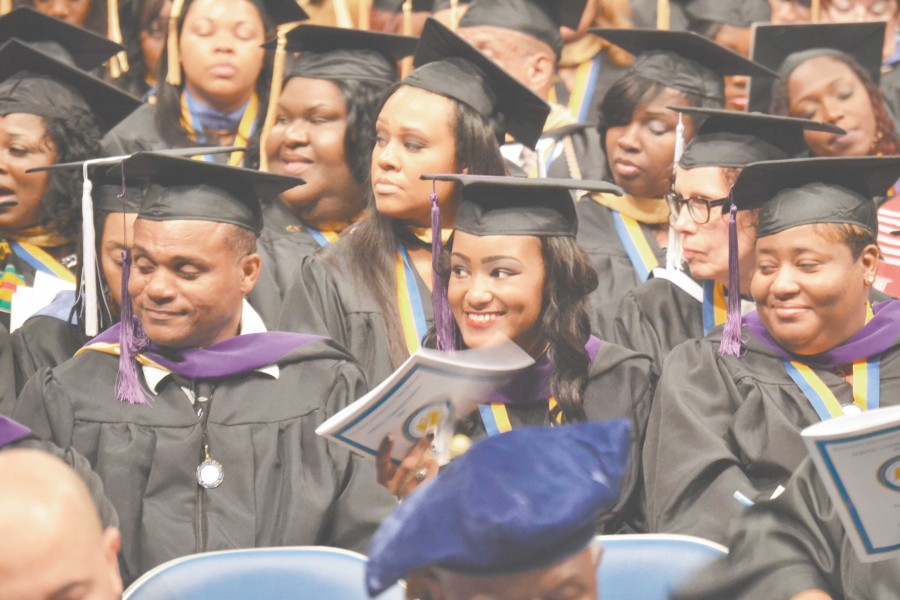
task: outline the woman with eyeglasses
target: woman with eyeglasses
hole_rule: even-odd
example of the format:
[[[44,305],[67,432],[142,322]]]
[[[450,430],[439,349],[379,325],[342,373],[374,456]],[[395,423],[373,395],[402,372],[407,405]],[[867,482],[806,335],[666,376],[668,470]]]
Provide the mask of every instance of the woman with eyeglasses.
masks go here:
[[[733,292],[747,298],[754,261],[753,257],[756,216],[755,211],[742,211],[735,216],[742,279],[737,290],[729,288],[728,223],[729,219],[728,200],[730,190],[743,167],[755,161],[790,158],[802,152],[805,146],[803,132],[807,130],[836,131],[833,126],[806,120],[713,109],[674,108],[679,112],[703,123],[683,154],[676,169],[673,190],[665,196],[673,218],[672,225],[680,236],[690,274],[672,270],[658,271],[653,278],[628,293],[622,301],[615,322],[613,339],[621,345],[650,355],[660,369],[667,354],[681,342],[704,336],[715,327],[724,323],[726,294]]]
[[[793,159],[752,163],[743,169],[730,193],[737,212],[758,211],[752,274],[749,289],[757,310],[741,317],[737,296],[729,296],[726,325],[702,339],[684,341],[667,356],[651,412],[642,455],[649,531],[690,534],[725,543],[733,519],[743,514],[750,505],[777,497],[808,453],[800,434],[801,429],[816,422],[898,403],[900,394],[900,301],[872,301],[871,292],[881,255],[876,241],[877,223],[874,197],[900,175],[900,157]],[[736,256],[732,257],[729,282],[747,279]]]

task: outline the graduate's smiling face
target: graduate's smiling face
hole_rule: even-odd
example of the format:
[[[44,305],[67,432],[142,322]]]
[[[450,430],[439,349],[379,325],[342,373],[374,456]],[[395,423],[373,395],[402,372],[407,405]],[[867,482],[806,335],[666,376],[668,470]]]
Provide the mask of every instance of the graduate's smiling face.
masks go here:
[[[496,345],[511,340],[533,356],[539,355],[546,344],[541,328],[545,271],[540,237],[530,236],[477,236],[458,231],[454,234],[448,296],[457,326],[467,347],[474,348]]]
[[[692,277],[703,280],[715,280],[727,285],[728,279],[728,253],[729,241],[727,205],[709,207],[709,221],[700,222],[692,216],[687,203],[693,204],[700,221],[706,213],[705,201],[714,201],[727,198],[731,187],[725,169],[714,167],[702,167],[691,169],[677,169],[674,188],[676,194],[685,200],[686,204],[675,217],[673,227],[681,235],[685,259],[688,263]],[[741,273],[749,275],[754,267],[755,225],[755,216],[748,211],[740,211],[737,215],[737,230]]]
[[[247,236],[254,236],[251,232],[229,224],[187,220],[153,221],[137,219],[134,230],[133,265],[129,287],[135,314],[142,322],[150,340],[161,345],[177,348],[192,348],[205,347],[237,335],[240,323],[243,297],[253,289],[259,274],[260,256],[252,251],[254,245]]]
[[[809,131],[803,133],[813,156],[864,156],[869,154],[877,136],[877,124],[870,96],[863,83],[847,64],[831,56],[819,56],[804,62],[791,73],[788,82],[789,111],[791,116],[831,123],[845,130],[845,134]]]
[[[757,267],[752,279],[751,290],[761,321],[773,338],[784,348],[797,354],[810,355],[827,351],[844,342],[864,325],[868,295],[876,271],[879,252],[874,244],[866,245],[857,259],[840,234],[842,226],[810,223],[757,239],[756,250]]]
[[[383,107],[376,122],[376,141],[372,157],[371,180],[378,212],[388,217],[409,223],[415,226],[428,226],[430,221],[432,182],[419,179],[422,174],[448,174],[457,172],[456,155],[456,108],[454,103],[446,97],[410,86],[401,86],[392,94]],[[434,186],[442,214],[444,227],[452,227],[458,201],[454,192],[455,184],[448,182],[437,182]]]
[[[40,217],[42,199],[47,189],[49,177],[48,172],[26,173],[30,169],[54,164],[57,157],[56,146],[48,136],[46,126],[42,118],[35,115],[23,113],[12,113],[0,117],[0,231],[9,234],[37,224]]]
[[[194,0],[188,8],[179,39],[179,48],[186,87],[194,95],[211,106],[223,112],[232,112],[238,109],[250,98],[263,67],[265,52],[261,46],[265,40],[265,27],[257,8],[248,0]]]
[[[589,547],[555,565],[512,574],[493,576],[477,576],[465,575],[441,569],[430,569],[421,581],[432,600],[595,600],[598,596],[596,573],[599,557],[597,550]]]
[[[678,115],[667,106],[689,106],[684,94],[671,88],[666,88],[650,100],[642,100],[634,109],[630,122],[622,125],[609,127],[605,133],[605,147],[607,158],[615,183],[624,189],[627,193],[638,197],[657,198],[669,191],[673,167]],[[683,118],[685,140],[693,136],[693,122],[688,116]]]
[[[306,223],[313,219],[347,219],[364,209],[365,196],[363,187],[353,177],[345,155],[345,139],[348,117],[346,104],[338,86],[332,81],[294,77],[285,86],[278,103],[276,120],[266,142],[269,172],[300,177],[307,183],[282,193],[281,200]]]

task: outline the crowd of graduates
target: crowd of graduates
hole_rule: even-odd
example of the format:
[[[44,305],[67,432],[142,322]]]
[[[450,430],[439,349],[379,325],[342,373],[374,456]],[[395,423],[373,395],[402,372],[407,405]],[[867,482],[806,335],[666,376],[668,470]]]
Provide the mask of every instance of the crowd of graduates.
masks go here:
[[[377,593],[406,576],[410,594],[425,598],[595,597],[596,534],[664,532],[698,536],[727,546],[731,553],[687,584],[677,598],[890,598],[900,586],[897,559],[871,563],[858,558],[800,438],[803,427],[897,403],[900,382],[900,171],[900,3],[895,0],[375,0],[20,0],[15,7],[0,3],[0,475],[0,529],[29,522],[15,510],[92,498],[81,536],[104,550],[91,567],[113,594],[167,560],[198,552],[267,546],[326,545],[370,555],[369,589]],[[510,339],[535,361],[439,438],[423,435],[401,461],[390,460],[396,439],[385,437],[376,456],[360,456],[314,433],[318,426],[385,380],[421,347],[447,352],[496,346]],[[3,555],[17,548],[0,540],[0,599],[20,597],[34,573]],[[509,576],[563,563],[582,576],[510,580]]]

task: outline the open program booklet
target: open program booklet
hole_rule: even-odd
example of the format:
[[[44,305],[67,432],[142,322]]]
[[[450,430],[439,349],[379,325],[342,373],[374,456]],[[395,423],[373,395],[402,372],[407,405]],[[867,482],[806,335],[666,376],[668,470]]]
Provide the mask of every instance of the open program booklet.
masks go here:
[[[804,429],[802,435],[861,562],[871,562],[900,556],[900,407],[890,407],[821,422]]]
[[[420,349],[383,382],[367,394],[333,416],[316,429],[316,433],[346,446],[362,455],[375,456],[384,436],[391,434],[394,440],[392,458],[399,462],[420,438],[431,432],[435,434],[434,446],[439,460],[444,461],[454,423],[476,408],[477,404],[489,401],[492,392],[504,385],[516,374],[534,364],[533,358],[515,344],[509,342],[500,346],[460,351],[450,354],[435,350]]]

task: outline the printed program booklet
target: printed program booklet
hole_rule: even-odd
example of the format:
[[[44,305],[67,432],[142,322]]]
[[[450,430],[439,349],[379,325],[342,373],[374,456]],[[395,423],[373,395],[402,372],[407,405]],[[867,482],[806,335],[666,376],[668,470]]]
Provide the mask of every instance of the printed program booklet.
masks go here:
[[[889,407],[820,422],[803,430],[802,435],[861,562],[872,562],[900,556],[900,407]]]
[[[390,433],[394,440],[392,459],[399,462],[420,438],[431,432],[435,434],[435,446],[439,461],[446,458],[442,453],[451,438],[453,424],[490,398],[491,393],[505,384],[516,374],[534,364],[533,358],[513,343],[509,342],[499,346],[458,351],[452,354],[421,348],[383,382],[367,394],[333,416],[316,429],[316,433],[348,447],[359,454],[374,457],[384,437]]]

